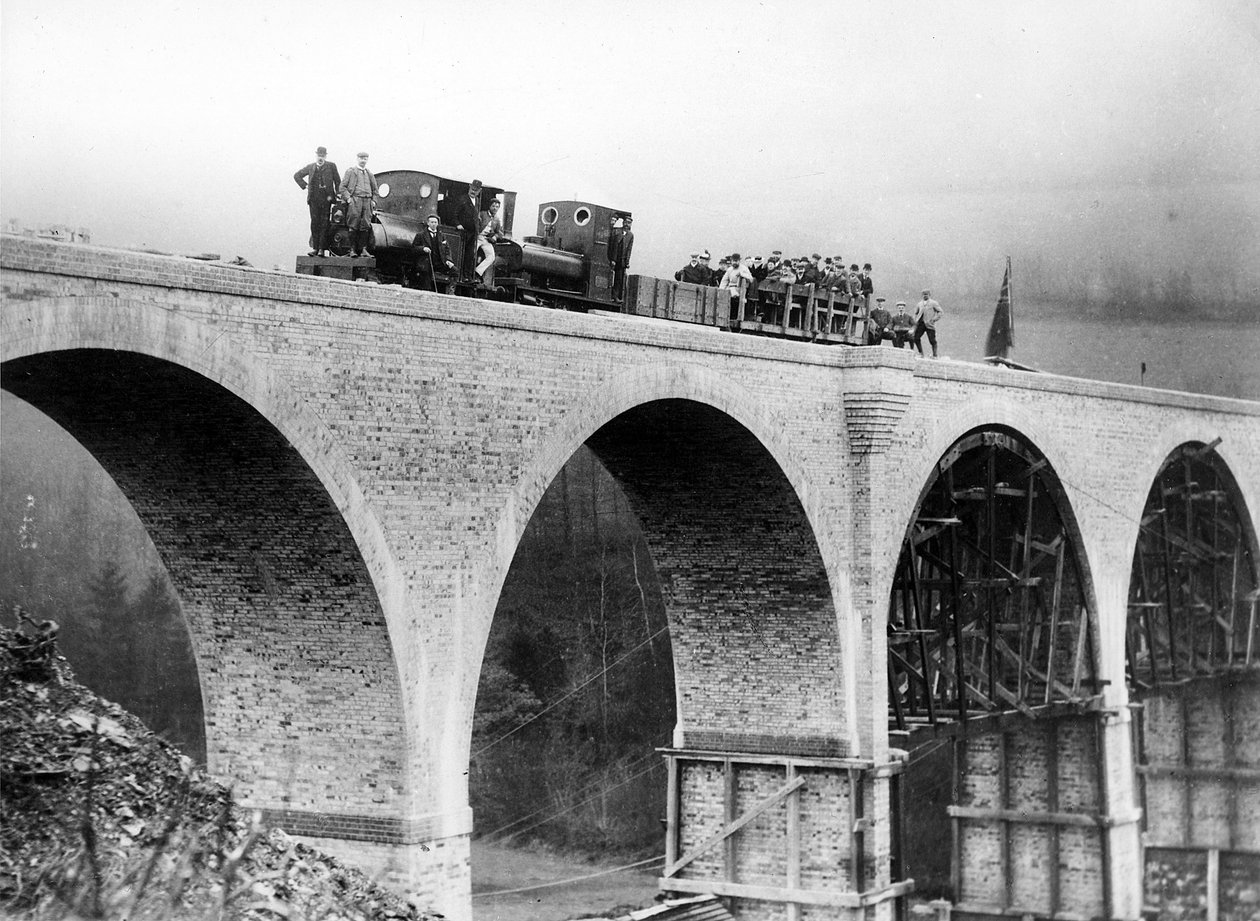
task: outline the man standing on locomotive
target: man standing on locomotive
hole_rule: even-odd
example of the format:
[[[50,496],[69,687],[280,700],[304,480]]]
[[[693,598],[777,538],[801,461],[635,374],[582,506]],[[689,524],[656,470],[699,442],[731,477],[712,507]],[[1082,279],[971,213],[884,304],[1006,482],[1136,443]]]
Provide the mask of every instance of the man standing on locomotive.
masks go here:
[[[475,179],[469,187],[468,194],[458,200],[455,212],[455,223],[463,241],[463,255],[460,272],[463,281],[472,281],[473,272],[476,256],[480,200],[483,184],[479,179]]]
[[[316,160],[294,173],[294,179],[300,188],[306,190],[310,219],[311,235],[309,256],[326,256],[328,248],[328,233],[331,203],[339,196],[340,178],[336,164],[326,160],[327,150],[323,145],[316,148]]]
[[[628,215],[623,218],[621,232],[614,236],[610,235],[609,246],[609,258],[613,271],[613,288],[612,295],[613,299],[619,301],[623,299],[625,276],[630,260],[634,239],[632,228],[632,218]]]
[[[376,178],[367,168],[368,155],[365,151],[357,154],[358,166],[348,168],[342,181],[342,194],[348,205],[347,222],[351,240],[353,258],[364,256],[364,251],[371,233],[371,221],[373,214],[378,186]]]

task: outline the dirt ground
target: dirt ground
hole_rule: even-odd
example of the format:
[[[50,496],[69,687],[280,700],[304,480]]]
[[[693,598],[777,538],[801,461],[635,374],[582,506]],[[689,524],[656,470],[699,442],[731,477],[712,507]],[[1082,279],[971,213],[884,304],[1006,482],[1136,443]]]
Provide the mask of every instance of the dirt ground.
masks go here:
[[[597,873],[619,863],[587,863],[538,851],[517,849],[474,842],[472,848],[473,915],[476,921],[554,921],[621,914],[631,909],[650,905],[658,890],[656,883],[659,869],[651,866],[618,872],[576,882],[511,894],[493,895],[497,891],[524,888]]]

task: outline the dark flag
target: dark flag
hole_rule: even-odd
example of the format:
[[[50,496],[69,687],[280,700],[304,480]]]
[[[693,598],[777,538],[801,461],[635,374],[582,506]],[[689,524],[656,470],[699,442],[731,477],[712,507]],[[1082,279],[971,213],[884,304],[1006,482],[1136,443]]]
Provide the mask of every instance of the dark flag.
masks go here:
[[[1014,347],[1014,329],[1011,299],[1011,260],[1008,255],[1005,273],[997,305],[986,340],[985,349],[985,356],[1009,359]]]

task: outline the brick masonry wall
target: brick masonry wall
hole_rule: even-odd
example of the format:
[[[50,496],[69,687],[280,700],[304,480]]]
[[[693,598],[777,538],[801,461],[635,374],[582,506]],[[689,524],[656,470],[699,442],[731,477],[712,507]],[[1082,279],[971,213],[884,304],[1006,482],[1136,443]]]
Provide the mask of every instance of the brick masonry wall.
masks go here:
[[[806,780],[797,797],[800,887],[807,890],[853,893],[859,888],[850,871],[852,855],[850,786],[848,772],[842,767],[796,766],[795,771]],[[788,777],[786,764],[748,763],[732,758],[729,781],[723,761],[680,759],[680,801],[682,805],[678,832],[679,856],[687,855],[721,829],[725,822],[743,815],[783,787]],[[680,878],[782,888],[787,887],[790,799],[770,807],[724,842],[701,854],[679,873]],[[732,910],[739,918],[772,921],[784,921],[788,914],[785,903],[744,898],[732,899]],[[888,881],[874,874],[875,858],[868,854],[862,888],[877,889]],[[836,917],[836,908],[808,908],[813,917]],[[842,917],[854,916],[853,910],[843,910]]]
[[[743,337],[674,324],[585,316],[131,253],[5,237],[0,255],[6,388],[13,360],[28,356],[36,373],[56,348],[118,349],[145,354],[189,369],[250,404],[292,446],[345,522],[384,620],[389,646],[373,640],[382,660],[391,648],[401,695],[401,755],[402,792],[391,811],[455,841],[467,833],[466,767],[477,672],[501,582],[525,524],[546,487],[575,448],[623,413],[662,399],[704,404],[747,435],[725,439],[712,463],[722,478],[683,481],[719,505],[740,489],[746,494],[744,525],[775,496],[792,495],[800,507],[778,519],[786,532],[766,535],[772,549],[796,548],[796,557],[733,566],[734,554],[697,557],[681,541],[716,532],[715,516],[683,529],[660,511],[654,553],[674,568],[675,649],[713,650],[683,712],[684,729],[795,737],[802,750],[824,743],[866,758],[883,756],[886,682],[883,642],[892,569],[920,485],[949,444],[975,426],[1006,426],[1033,441],[1061,478],[1081,545],[1088,593],[1099,614],[1099,666],[1110,705],[1124,706],[1123,626],[1132,553],[1145,494],[1162,459],[1181,442],[1223,440],[1218,451],[1239,481],[1253,545],[1260,484],[1260,408],[1253,404],[943,362],[925,362],[893,349],[837,349]],[[781,656],[768,656],[756,630],[711,622],[691,607],[722,598],[712,577],[688,584],[684,567],[711,566],[732,578],[760,577],[761,601],[725,598],[713,617],[764,618],[770,650],[789,651],[806,673],[788,675]],[[340,791],[343,776],[364,777],[356,758],[332,747],[310,786],[311,811],[354,812],[315,803]],[[782,728],[791,711],[769,691],[782,681],[811,706],[794,732]],[[756,489],[727,473],[755,441],[763,450]],[[235,765],[266,763],[271,742],[246,734],[231,755]],[[202,671],[207,697],[229,696],[236,676]],[[450,883],[451,913],[466,911],[466,877]],[[296,762],[312,743],[311,731],[281,749]],[[779,614],[780,578],[802,593]],[[699,634],[732,629],[728,650]],[[871,835],[873,852],[887,854],[886,833]]]
[[[1260,783],[1246,773],[1260,771],[1260,680],[1225,676],[1157,690],[1142,696],[1145,765],[1154,770],[1145,777],[1146,840],[1153,847],[1235,850],[1260,852]],[[1219,776],[1191,775],[1177,769],[1221,771]],[[1230,770],[1241,771],[1241,776],[1227,776]]]
[[[1069,915],[1089,917],[1104,916],[1103,839],[1100,829],[1059,825],[1056,856],[1052,826],[1032,821],[1005,821],[988,818],[961,818],[959,855],[961,888],[955,899],[979,910],[1007,911],[1045,916],[1054,910],[1050,880],[1057,877],[1059,911]],[[963,737],[962,745],[959,806],[1029,813],[1065,813],[1089,818],[1105,814],[1099,783],[1099,758],[1094,717],[1081,717],[1023,724],[1012,731]]]

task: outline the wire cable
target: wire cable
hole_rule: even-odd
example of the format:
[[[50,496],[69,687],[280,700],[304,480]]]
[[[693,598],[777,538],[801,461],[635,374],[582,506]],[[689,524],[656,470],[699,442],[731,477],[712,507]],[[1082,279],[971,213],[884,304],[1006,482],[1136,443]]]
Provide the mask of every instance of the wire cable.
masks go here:
[[[520,817],[480,836],[484,839],[492,839],[516,825],[530,820],[543,813],[549,806],[543,806],[533,812]],[[624,770],[630,771],[634,770],[648,760],[658,758],[657,753],[653,750],[634,759],[623,766]],[[597,789],[598,781],[592,781],[587,783],[578,790],[578,795],[585,795],[590,792]],[[642,775],[644,771],[622,781],[615,786],[607,789],[613,789]],[[536,824],[543,824],[551,819],[570,810],[566,809],[552,815]],[[512,833],[519,834],[538,826],[536,825],[520,831]]]
[[[597,672],[591,675],[571,690],[549,704],[545,708],[534,714],[507,732],[473,752],[472,757],[477,757],[489,749],[510,737],[586,687],[623,662],[639,650],[653,642],[657,637],[668,631],[668,626],[663,626],[637,645]]]
[[[518,888],[479,893],[474,892],[471,896],[475,899],[527,892],[575,883],[651,864],[658,863],[663,867],[664,863],[664,856],[656,856],[618,867],[606,869],[593,873],[556,881]]]
[[[573,811],[595,800],[601,796],[619,788],[655,770],[658,764],[663,764],[663,762],[658,762],[611,786],[600,789],[585,799],[555,812],[525,828],[514,831],[512,835],[522,835],[537,828],[558,817]],[[488,834],[487,838],[501,830],[500,829]],[[541,809],[532,814],[537,816]]]

